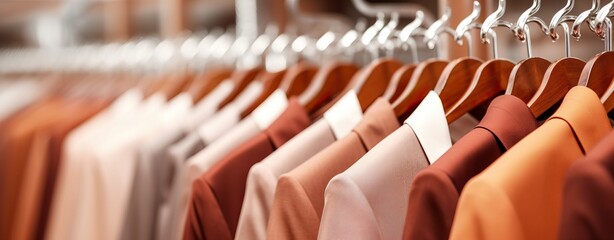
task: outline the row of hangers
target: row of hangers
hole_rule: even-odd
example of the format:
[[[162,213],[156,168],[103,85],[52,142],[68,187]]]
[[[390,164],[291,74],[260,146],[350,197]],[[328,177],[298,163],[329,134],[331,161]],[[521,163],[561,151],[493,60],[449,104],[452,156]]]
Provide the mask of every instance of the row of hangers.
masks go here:
[[[169,75],[163,75],[164,81],[158,81],[148,87],[149,92],[160,91],[170,98],[186,91],[197,101],[203,99],[225,80],[230,79],[235,86],[230,94],[218,107],[223,107],[233,101],[253,82],[261,83],[263,89],[257,98],[241,112],[245,117],[277,89],[282,89],[288,97],[296,96],[312,117],[318,117],[346,92],[353,90],[356,94],[363,111],[379,97],[383,97],[390,101],[399,120],[404,120],[409,116],[430,90],[434,90],[441,98],[448,122],[452,122],[468,112],[480,116],[481,106],[498,95],[509,94],[516,96],[526,102],[535,116],[540,117],[557,105],[572,86],[581,85],[589,87],[599,95],[607,111],[614,109],[613,86],[614,71],[609,69],[614,60],[614,52],[611,52],[611,23],[608,18],[611,14],[614,1],[600,7],[600,0],[593,0],[591,8],[576,16],[568,15],[574,4],[574,0],[568,0],[564,8],[556,13],[549,24],[534,16],[542,2],[534,0],[532,6],[523,13],[515,24],[501,19],[505,11],[506,0],[499,0],[497,10],[482,23],[477,22],[481,8],[477,0],[473,4],[473,11],[454,30],[448,23],[451,12],[449,8],[445,10],[442,16],[431,24],[428,13],[413,5],[407,8],[370,6],[359,0],[352,1],[367,16],[377,15],[377,19],[374,24],[365,29],[359,26],[341,34],[329,31],[317,38],[309,38],[302,35],[295,37],[288,33],[278,34],[266,33],[253,40],[231,36],[230,32],[209,34],[196,44],[194,38],[189,38],[177,45],[184,58],[192,59],[199,55],[190,53],[195,51],[202,53],[201,47],[207,48],[205,62],[223,62],[222,66],[209,67],[195,75],[191,74]],[[545,35],[558,40],[557,28],[562,27],[564,34],[566,57],[552,63],[543,58],[532,56],[528,23],[537,24]],[[605,51],[586,62],[571,56],[570,38],[580,38],[580,28],[585,22],[598,37],[605,39]],[[448,60],[435,58],[419,61],[417,45],[421,42],[431,48],[437,47],[442,34],[449,34],[460,44],[465,44],[468,50],[467,57]],[[498,57],[497,38],[494,27],[506,27],[520,40],[526,42],[528,58],[517,63]],[[492,45],[492,59],[485,61],[472,57],[471,29],[479,29],[481,42]],[[339,60],[316,64],[320,60],[334,59],[334,54],[347,55],[353,60],[362,51],[373,59],[363,67],[352,61]],[[379,55],[382,49],[400,50],[411,54],[412,63],[404,64],[397,59]],[[398,18],[415,15],[415,19],[400,30]],[[163,44],[169,42],[162,41],[154,48],[158,51]],[[309,45],[318,51],[308,51]],[[343,50],[352,49],[348,55]],[[305,15],[297,14],[305,21]],[[573,22],[571,30],[567,22]],[[391,17],[386,24],[385,17]]]

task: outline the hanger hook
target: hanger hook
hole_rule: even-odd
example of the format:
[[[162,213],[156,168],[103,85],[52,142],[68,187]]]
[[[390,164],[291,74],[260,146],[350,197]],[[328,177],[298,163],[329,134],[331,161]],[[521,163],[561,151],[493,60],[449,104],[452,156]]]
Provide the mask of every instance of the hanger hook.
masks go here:
[[[437,41],[438,35],[441,31],[441,29],[445,28],[449,20],[451,14],[451,10],[449,7],[445,7],[445,8],[441,17],[434,22],[426,31],[424,40],[431,49],[435,47],[434,46],[435,41]]]
[[[533,0],[533,2],[532,6],[521,14],[513,30],[515,35],[520,41],[524,42],[527,36],[524,25],[525,26],[526,26],[531,17],[537,13],[541,6],[541,0]]]
[[[451,13],[450,7],[446,7],[443,14],[440,19],[436,21],[426,30],[424,40],[427,45],[430,49],[434,49],[435,45],[439,43],[439,34],[445,33],[450,35],[454,39],[456,36],[455,30],[448,26],[448,23]],[[468,57],[472,57],[472,49],[471,44],[467,44]],[[471,42],[471,36],[466,32],[463,36],[467,42]],[[438,55],[440,54],[438,50]],[[441,50],[440,48],[437,49]]]
[[[498,2],[498,6],[497,10],[487,17],[484,22],[481,28],[480,35],[481,39],[483,43],[490,43],[490,39],[487,38],[487,34],[494,25],[498,22],[500,18],[504,15],[506,6],[506,1],[504,0],[499,0]]]
[[[593,16],[594,15],[598,12],[600,5],[600,0],[592,0],[592,4],[591,8],[585,11],[584,11],[578,15],[572,26],[572,34],[571,34],[575,39],[579,39],[581,36],[581,26],[584,22],[588,23],[590,28],[594,30],[594,26],[592,26],[592,22],[591,22],[589,17]]]
[[[475,23],[479,16],[481,11],[481,9],[480,5],[478,1],[473,1],[473,8],[471,13],[459,23],[456,29],[455,40],[460,43],[461,39],[465,32],[466,32],[470,29],[470,25],[474,23]]]
[[[567,0],[566,4],[563,8],[556,12],[551,21],[549,25],[548,32],[550,37],[554,40],[558,39],[559,37],[557,33],[556,32],[556,28],[560,25],[563,20],[562,20],[572,9],[574,5],[575,0]]]
[[[614,1],[611,2],[603,6],[603,8],[598,11],[594,20],[595,24],[595,32],[600,38],[605,39],[605,50],[610,52],[611,48],[611,36],[612,28],[610,20],[608,18],[611,12],[614,5]],[[606,26],[606,28],[603,27],[604,23]]]
[[[418,51],[416,42],[413,37],[416,33],[418,29],[422,26],[424,19],[424,13],[421,11],[416,11],[416,18],[411,22],[404,27],[399,33],[399,39],[401,43],[407,43],[412,51],[412,58],[414,63],[417,63],[419,61],[418,56]]]

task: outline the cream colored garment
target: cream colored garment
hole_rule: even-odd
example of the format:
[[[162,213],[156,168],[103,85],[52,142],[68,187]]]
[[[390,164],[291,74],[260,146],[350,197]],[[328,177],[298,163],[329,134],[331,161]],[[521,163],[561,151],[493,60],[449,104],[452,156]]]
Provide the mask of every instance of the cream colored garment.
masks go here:
[[[79,178],[71,180],[82,182],[79,190],[80,198],[75,204],[75,215],[72,219],[72,225],[67,235],[56,239],[119,239],[127,206],[138,154],[138,147],[148,139],[154,137],[173,123],[184,118],[191,104],[191,98],[187,95],[180,95],[166,105],[161,95],[154,95],[148,99],[142,107],[111,124],[110,128],[96,137],[96,143],[85,154],[86,167],[82,169],[83,175]]]
[[[433,162],[449,149],[452,144],[450,133],[442,103],[437,94],[431,91],[402,126],[379,143],[359,160],[344,172],[334,177],[327,186],[325,196],[325,204],[320,225],[318,239],[401,239],[402,237],[409,193],[408,189],[414,176],[422,169],[429,165],[429,161]],[[453,126],[456,132],[465,132],[474,127],[466,124],[457,124]],[[471,121],[461,120],[466,123]]]
[[[72,234],[74,222],[77,214],[78,204],[83,196],[81,191],[83,182],[78,180],[84,178],[85,170],[92,162],[87,153],[95,144],[97,140],[97,136],[109,129],[112,123],[123,117],[136,111],[141,104],[143,96],[141,92],[136,90],[130,90],[125,93],[116,100],[110,107],[80,126],[69,134],[66,138],[62,153],[61,162],[58,172],[58,178],[54,196],[52,201],[49,219],[47,229],[45,234],[47,239],[73,239]]]
[[[328,123],[325,119],[321,119],[300,133],[278,149],[262,161],[252,166],[248,175],[245,195],[242,207],[236,234],[234,239],[266,239],[266,228],[268,221],[269,213],[273,203],[274,193],[279,176],[293,169],[307,160],[321,150],[335,141],[334,135]]]

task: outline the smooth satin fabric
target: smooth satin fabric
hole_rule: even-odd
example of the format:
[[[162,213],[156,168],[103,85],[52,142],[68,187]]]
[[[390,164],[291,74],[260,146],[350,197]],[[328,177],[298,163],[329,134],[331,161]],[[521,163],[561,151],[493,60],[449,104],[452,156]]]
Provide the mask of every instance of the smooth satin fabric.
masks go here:
[[[184,239],[233,239],[237,226],[245,189],[245,184],[248,172],[252,165],[267,157],[271,153],[309,125],[309,118],[306,112],[295,99],[291,99],[286,110],[272,123],[270,127],[230,153],[205,174],[197,179],[194,183],[191,203],[185,227]]]
[[[614,132],[610,132],[607,136],[600,141],[585,157],[579,160],[572,165],[566,175],[561,224],[559,234],[559,239],[611,239],[614,234],[614,229],[612,223],[614,223],[614,188]]]
[[[267,239],[317,239],[318,229],[324,204],[324,192],[326,185],[331,178],[348,168],[376,144],[393,131],[399,126],[389,103],[382,99],[378,99],[367,110],[358,126],[347,136],[330,145],[296,168],[280,177],[278,181],[267,228]]]
[[[476,128],[463,137],[433,164],[418,173],[411,185],[406,216],[403,239],[448,239],[459,196],[464,186],[469,179],[481,172],[506,151],[531,132],[537,127],[536,121],[526,104],[521,100],[511,95],[503,95],[493,100],[482,120]]]
[[[604,108],[596,94],[588,88],[579,86],[571,89],[554,115],[541,126],[519,142],[483,172],[470,180],[461,194],[452,227],[450,239],[554,239],[558,238],[562,206],[565,175],[572,163],[594,148],[598,141],[604,137],[611,129],[610,123]]]
[[[249,172],[246,184],[246,189],[236,234],[234,239],[266,239],[266,229],[272,205],[278,178],[283,174],[288,172],[295,168],[326,147],[334,142],[335,138],[328,123],[325,119],[321,119],[300,133],[263,160],[252,167]]]

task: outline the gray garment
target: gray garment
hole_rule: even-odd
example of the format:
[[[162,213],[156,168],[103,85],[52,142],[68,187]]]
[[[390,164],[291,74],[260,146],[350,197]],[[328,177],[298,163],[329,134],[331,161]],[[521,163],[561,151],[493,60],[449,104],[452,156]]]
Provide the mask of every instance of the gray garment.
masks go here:
[[[128,207],[124,221],[122,233],[122,239],[129,240],[147,240],[156,238],[157,233],[156,229],[156,225],[158,221],[158,210],[163,203],[168,186],[167,181],[172,178],[173,165],[169,163],[171,157],[167,150],[173,144],[182,139],[186,134],[179,128],[165,132],[157,138],[151,139],[144,144],[140,149]]]
[[[179,200],[179,194],[181,183],[180,179],[182,178],[184,170],[184,165],[188,159],[206,147],[205,143],[197,133],[190,133],[178,142],[169,147],[167,153],[171,157],[167,158],[166,164],[172,165],[171,170],[166,176],[164,184],[168,187],[162,196],[163,198],[162,203],[158,209],[157,230],[156,239],[164,240],[173,238],[172,237],[174,222],[178,221],[174,215],[177,215],[176,211]]]

